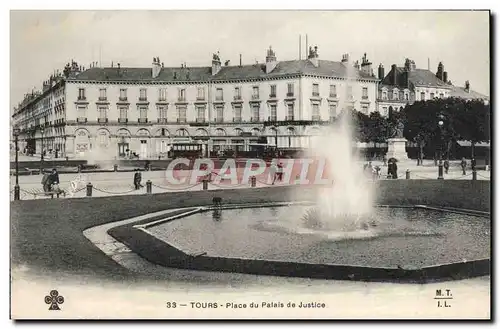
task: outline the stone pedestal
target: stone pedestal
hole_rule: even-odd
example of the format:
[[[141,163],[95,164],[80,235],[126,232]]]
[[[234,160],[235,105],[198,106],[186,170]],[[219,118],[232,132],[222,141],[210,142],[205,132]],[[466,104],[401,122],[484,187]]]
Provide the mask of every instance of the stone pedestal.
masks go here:
[[[404,138],[392,138],[387,140],[388,146],[388,150],[386,155],[387,161],[391,158],[395,158],[396,159],[400,162],[402,162],[410,160],[408,157],[406,150],[406,144],[407,140]]]

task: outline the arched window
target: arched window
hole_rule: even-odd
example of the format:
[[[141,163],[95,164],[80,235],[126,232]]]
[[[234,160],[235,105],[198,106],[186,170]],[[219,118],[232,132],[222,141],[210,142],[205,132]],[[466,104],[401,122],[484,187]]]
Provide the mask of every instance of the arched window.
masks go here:
[[[215,131],[215,135],[218,136],[226,136],[226,134],[225,130],[221,128],[217,128]]]
[[[287,127],[287,135],[295,135],[296,133],[295,129],[293,127],[289,127],[288,129]]]
[[[188,131],[185,129],[178,129],[176,132],[176,136],[179,137],[185,137],[189,136]]]
[[[234,131],[234,135],[236,136],[240,136],[243,132],[243,130],[239,128],[235,128]]]
[[[254,128],[251,130],[252,136],[259,136],[260,134],[260,130],[258,128]]]

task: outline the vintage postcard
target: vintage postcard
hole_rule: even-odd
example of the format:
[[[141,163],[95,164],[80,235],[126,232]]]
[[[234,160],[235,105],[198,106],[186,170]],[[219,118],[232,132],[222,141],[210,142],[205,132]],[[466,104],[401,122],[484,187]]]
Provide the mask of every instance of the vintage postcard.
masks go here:
[[[12,319],[345,319],[491,319],[491,200],[490,11],[264,11],[135,11],[14,11],[10,12],[10,251]]]

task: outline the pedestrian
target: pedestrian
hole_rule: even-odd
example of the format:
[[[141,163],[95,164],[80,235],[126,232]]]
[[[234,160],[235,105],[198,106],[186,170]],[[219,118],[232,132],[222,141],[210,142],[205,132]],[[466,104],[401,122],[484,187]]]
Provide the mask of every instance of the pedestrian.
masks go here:
[[[392,171],[393,179],[398,179],[398,175],[397,170],[398,170],[396,162],[396,160],[393,160],[393,166]]]
[[[445,175],[446,174],[448,174],[449,166],[450,166],[449,161],[447,158],[444,162]]]
[[[383,160],[382,158],[383,162],[383,166],[387,166],[387,159],[385,153],[383,156]]]
[[[56,168],[53,168],[52,172],[49,177],[50,184],[49,185],[49,191],[54,191],[59,192],[59,184],[60,184],[58,172],[57,172]]]
[[[275,163],[273,161],[270,166],[270,168],[269,173],[272,178],[272,184],[273,186],[278,176],[277,169],[277,167]]]
[[[277,171],[278,179],[281,183],[283,179],[283,166],[281,162],[279,163],[278,163],[277,167]]]
[[[59,152],[59,151],[57,148],[55,151],[55,158],[58,158]]]
[[[461,161],[460,165],[462,169],[462,174],[465,175],[466,175],[466,170],[467,162],[464,156]]]
[[[136,168],[135,171],[133,181],[134,187],[136,191],[137,189],[138,191],[140,182],[139,173],[137,169]]]
[[[50,175],[49,173],[45,173],[42,178],[41,182],[43,189],[44,192],[49,192],[50,190]]]

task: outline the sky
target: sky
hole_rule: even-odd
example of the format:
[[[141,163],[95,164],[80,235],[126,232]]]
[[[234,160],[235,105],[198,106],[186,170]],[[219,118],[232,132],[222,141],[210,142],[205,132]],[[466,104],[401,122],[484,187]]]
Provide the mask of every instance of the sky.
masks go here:
[[[219,51],[222,61],[230,60],[232,64],[237,64],[241,53],[243,64],[251,64],[265,61],[266,51],[271,45],[279,61],[297,59],[299,55],[299,35],[308,35],[308,45],[317,45],[320,59],[340,61],[343,53],[349,53],[352,60],[360,60],[364,53],[373,64],[375,74],[378,64],[383,63],[386,75],[393,63],[403,67],[405,57],[414,60],[418,68],[427,68],[429,59],[431,71],[436,72],[439,61],[443,63],[449,79],[456,85],[463,86],[468,79],[472,89],[488,96],[490,87],[489,12],[483,11],[251,11],[10,11],[10,112],[22,99],[25,93],[41,89],[42,84],[56,68],[62,71],[65,64],[73,59],[87,68],[92,61],[100,61],[102,66],[110,66],[112,61],[124,67],[150,67],[153,57],[158,57],[167,66],[179,67],[184,61],[188,66],[210,66],[213,53]],[[305,52],[305,42],[303,37],[302,46],[302,57]]]

